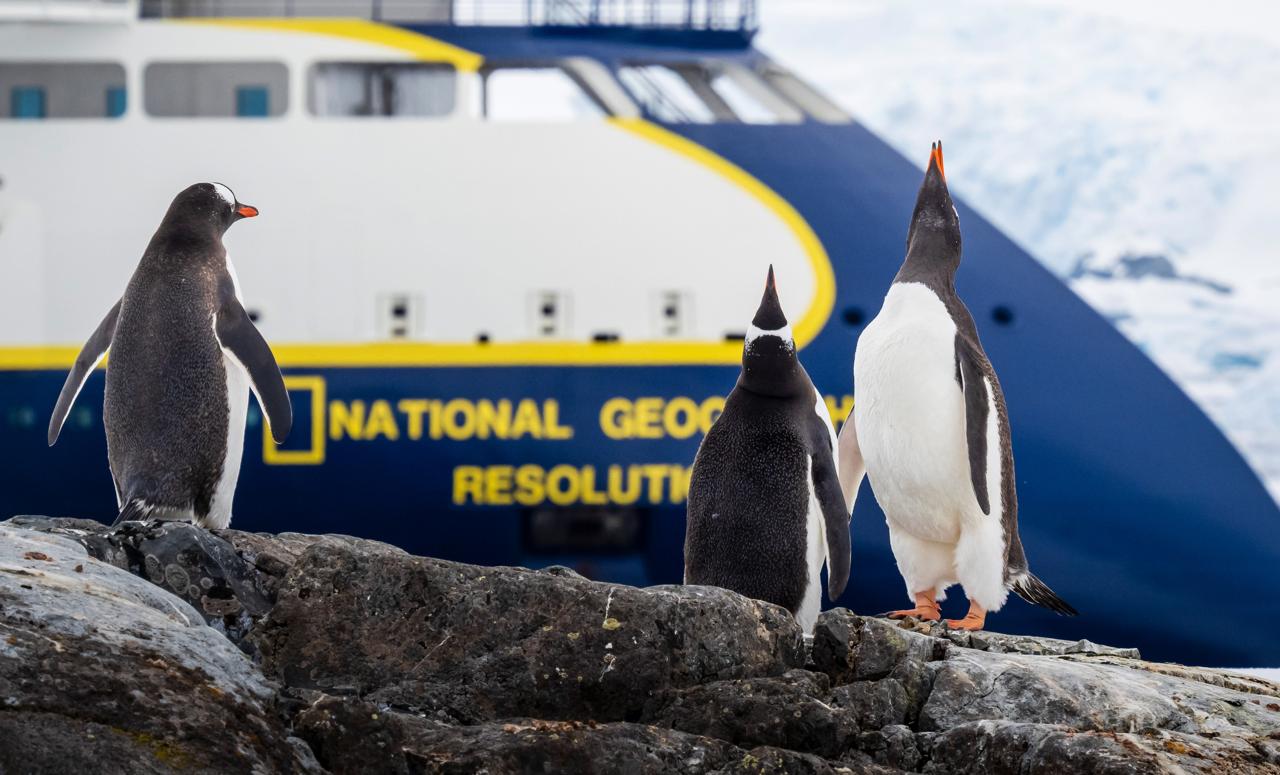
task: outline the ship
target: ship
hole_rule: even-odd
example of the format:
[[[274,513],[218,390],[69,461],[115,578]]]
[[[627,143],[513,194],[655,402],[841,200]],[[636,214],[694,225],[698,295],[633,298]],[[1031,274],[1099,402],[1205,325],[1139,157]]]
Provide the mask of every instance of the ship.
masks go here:
[[[227,233],[247,308],[278,356],[296,415],[290,439],[276,447],[253,404],[232,526],[243,530],[349,534],[390,542],[416,554],[492,565],[567,566],[595,580],[640,585],[681,582],[685,499],[694,453],[738,376],[742,341],[771,264],[804,362],[838,424],[853,408],[852,357],[860,330],[874,317],[903,257],[906,230],[926,157],[906,159],[805,79],[755,46],[761,9],[751,0],[7,0],[0,4],[0,442],[0,513],[114,518],[116,508],[101,422],[103,372],[90,377],[56,447],[46,447],[45,425],[77,349],[119,296],[170,199],[193,181],[222,181],[263,214]],[[1138,646],[1146,657],[1236,667],[1280,664],[1280,644],[1268,626],[1280,608],[1267,594],[1280,564],[1280,513],[1259,479],[1215,425],[1161,370],[1051,273],[964,201],[956,201],[965,239],[958,284],[1008,396],[1025,544],[1034,570],[1082,613],[1071,620],[1013,600],[990,624],[1002,630]],[[838,604],[866,614],[898,608],[906,599],[873,493],[864,483],[852,519],[852,579]]]

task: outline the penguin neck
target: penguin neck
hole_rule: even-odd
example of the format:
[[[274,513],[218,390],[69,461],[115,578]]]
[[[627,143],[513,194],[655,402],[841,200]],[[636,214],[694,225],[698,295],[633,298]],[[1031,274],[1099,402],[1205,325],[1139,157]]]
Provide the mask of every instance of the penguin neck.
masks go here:
[[[146,255],[167,262],[198,263],[212,254],[221,252],[223,230],[220,225],[199,218],[166,217],[151,239]]]
[[[794,342],[773,336],[763,336],[747,342],[745,346],[738,386],[752,393],[779,398],[793,397],[802,393],[808,381],[796,355]]]
[[[919,283],[927,286],[944,299],[956,296],[955,280],[960,258],[958,251],[950,245],[943,235],[939,234],[918,235],[913,239],[903,263],[894,279],[893,283]]]

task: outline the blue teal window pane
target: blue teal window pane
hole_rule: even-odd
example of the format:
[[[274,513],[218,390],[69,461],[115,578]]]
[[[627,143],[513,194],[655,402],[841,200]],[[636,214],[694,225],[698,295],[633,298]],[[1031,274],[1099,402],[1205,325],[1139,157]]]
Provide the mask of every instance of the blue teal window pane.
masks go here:
[[[13,118],[41,119],[46,117],[46,98],[45,91],[42,87],[18,86],[11,89],[11,106],[10,113]]]
[[[236,115],[242,117],[269,117],[269,92],[267,86],[242,86],[236,88]]]
[[[111,118],[116,118],[121,116],[125,113],[126,103],[126,89],[122,86],[115,86],[106,88],[105,99],[106,99],[105,108],[105,116]]]

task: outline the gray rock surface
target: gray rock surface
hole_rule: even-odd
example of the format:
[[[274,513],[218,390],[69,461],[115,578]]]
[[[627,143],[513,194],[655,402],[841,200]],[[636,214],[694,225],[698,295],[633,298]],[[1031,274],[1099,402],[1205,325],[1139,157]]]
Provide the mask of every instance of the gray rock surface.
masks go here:
[[[289,772],[305,767],[275,709],[275,689],[231,642],[207,625],[191,606],[142,579],[90,557],[79,543],[66,538],[0,526],[0,773],[106,772]]]
[[[810,650],[786,611],[721,590],[697,587],[636,588],[591,582],[565,569],[484,568],[416,557],[384,544],[339,536],[264,535],[167,525],[108,530],[94,523],[26,518],[20,524],[61,537],[8,529],[23,541],[50,541],[99,578],[87,600],[17,586],[26,614],[16,616],[11,570],[0,570],[0,629],[27,622],[19,641],[0,641],[0,654],[44,648],[40,675],[75,675],[75,680],[21,683],[27,661],[0,662],[0,698],[21,697],[18,711],[0,705],[0,773],[39,757],[75,769],[90,751],[104,762],[133,762],[149,750],[145,772],[241,767],[202,757],[212,736],[191,726],[234,707],[234,718],[218,720],[224,756],[259,762],[262,772],[325,768],[330,772],[595,772],[1280,773],[1280,686],[1249,676],[1142,661],[1135,650],[1025,636],[951,632],[943,626],[860,617],[840,608],[820,615]],[[93,633],[95,653],[116,654],[111,680],[89,679],[91,669],[64,655],[71,623]],[[187,678],[164,683],[123,646],[152,649]],[[57,760],[53,741],[70,736],[77,759]],[[126,601],[134,619],[100,607],[99,597]],[[158,585],[84,557],[80,545]],[[205,676],[221,695],[204,690],[194,676]],[[112,702],[125,709],[113,715],[99,710]],[[170,758],[177,740],[186,759]]]

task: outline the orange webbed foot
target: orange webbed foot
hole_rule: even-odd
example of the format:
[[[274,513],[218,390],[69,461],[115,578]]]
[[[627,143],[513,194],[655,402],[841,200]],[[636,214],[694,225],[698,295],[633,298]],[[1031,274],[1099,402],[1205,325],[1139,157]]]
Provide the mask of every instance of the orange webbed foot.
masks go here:
[[[919,607],[911,609],[901,610],[888,612],[885,616],[889,618],[898,619],[913,617],[925,621],[937,621],[941,619],[940,610],[936,607]]]
[[[970,610],[964,618],[960,619],[951,619],[945,620],[946,625],[951,629],[969,631],[979,631],[984,628],[986,612],[975,604],[971,604]]]

